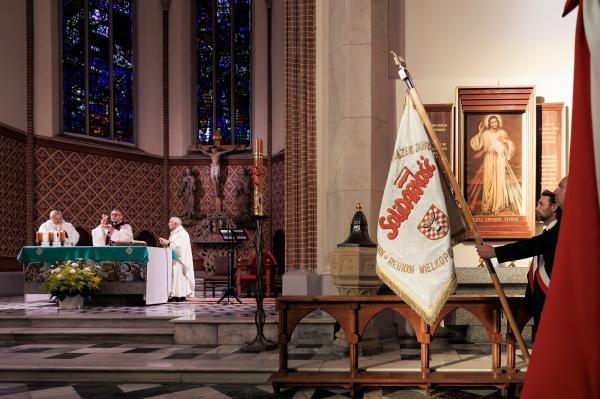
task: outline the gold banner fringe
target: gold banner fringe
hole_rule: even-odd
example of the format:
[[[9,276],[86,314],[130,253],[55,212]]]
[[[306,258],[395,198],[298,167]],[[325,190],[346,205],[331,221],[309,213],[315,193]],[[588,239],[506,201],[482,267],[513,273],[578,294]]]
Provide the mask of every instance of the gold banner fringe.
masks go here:
[[[457,287],[457,280],[455,275],[440,292],[436,298],[430,310],[425,309],[420,305],[418,300],[414,298],[411,294],[403,289],[389,278],[384,268],[383,269],[378,263],[376,266],[376,272],[380,279],[389,287],[422,318],[431,326],[436,320],[441,310],[449,297],[453,294]]]

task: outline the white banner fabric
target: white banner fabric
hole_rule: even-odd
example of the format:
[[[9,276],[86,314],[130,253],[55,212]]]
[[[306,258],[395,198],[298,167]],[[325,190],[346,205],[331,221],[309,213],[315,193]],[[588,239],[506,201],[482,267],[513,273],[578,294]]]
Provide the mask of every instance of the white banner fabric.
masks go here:
[[[434,323],[447,298],[455,291],[457,283],[455,274],[449,221],[439,168],[436,163],[432,147],[421,120],[410,101],[405,108],[400,125],[378,219],[378,231],[377,274],[384,282],[430,325]]]

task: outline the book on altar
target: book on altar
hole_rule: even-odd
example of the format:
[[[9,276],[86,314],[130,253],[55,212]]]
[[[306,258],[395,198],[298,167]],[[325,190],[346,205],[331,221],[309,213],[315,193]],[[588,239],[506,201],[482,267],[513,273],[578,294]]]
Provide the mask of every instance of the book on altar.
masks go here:
[[[112,241],[112,244],[115,246],[147,246],[147,243],[144,241],[136,240],[133,240],[129,241]]]

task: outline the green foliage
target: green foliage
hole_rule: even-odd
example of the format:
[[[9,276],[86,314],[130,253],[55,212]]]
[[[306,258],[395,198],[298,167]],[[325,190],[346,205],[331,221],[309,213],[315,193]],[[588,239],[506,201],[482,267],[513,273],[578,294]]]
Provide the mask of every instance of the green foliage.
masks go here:
[[[62,300],[67,296],[74,296],[79,294],[85,297],[90,295],[100,287],[102,270],[94,261],[90,260],[84,261],[80,259],[76,261],[65,261],[50,268],[45,274],[45,279],[44,286],[47,291]]]

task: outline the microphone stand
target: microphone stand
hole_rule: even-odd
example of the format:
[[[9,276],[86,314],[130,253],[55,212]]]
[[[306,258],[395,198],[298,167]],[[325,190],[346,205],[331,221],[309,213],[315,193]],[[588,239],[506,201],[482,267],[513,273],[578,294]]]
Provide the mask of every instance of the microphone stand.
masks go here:
[[[227,273],[227,287],[221,297],[216,303],[221,303],[226,297],[228,301],[224,304],[231,304],[230,297],[233,297],[238,303],[242,303],[235,290],[232,283],[232,277],[235,261],[235,249],[236,239],[235,234],[233,229],[226,229],[229,233],[229,240],[230,244],[229,253],[229,259]],[[221,234],[226,241],[226,235]]]

